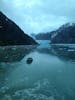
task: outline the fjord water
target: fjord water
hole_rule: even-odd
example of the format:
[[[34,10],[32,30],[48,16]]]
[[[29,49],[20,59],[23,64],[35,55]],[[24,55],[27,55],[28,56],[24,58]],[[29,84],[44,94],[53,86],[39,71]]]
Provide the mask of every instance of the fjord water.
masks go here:
[[[61,48],[57,46],[50,46],[50,44],[48,45],[41,45],[37,47],[35,46],[14,46],[0,47],[0,100],[75,100],[75,49],[73,48]],[[28,58],[32,58],[32,60],[33,60],[31,64],[28,64],[27,61]]]

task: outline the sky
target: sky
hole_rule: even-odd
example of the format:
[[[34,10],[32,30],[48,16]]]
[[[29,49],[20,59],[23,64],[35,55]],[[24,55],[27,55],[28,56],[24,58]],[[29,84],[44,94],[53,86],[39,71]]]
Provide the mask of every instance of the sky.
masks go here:
[[[11,19],[18,25],[19,25],[22,30],[26,33],[29,34],[34,33],[36,34],[42,32],[48,32],[56,29],[62,25],[68,22],[75,22],[75,0],[0,0],[0,11],[1,11],[5,14]]]

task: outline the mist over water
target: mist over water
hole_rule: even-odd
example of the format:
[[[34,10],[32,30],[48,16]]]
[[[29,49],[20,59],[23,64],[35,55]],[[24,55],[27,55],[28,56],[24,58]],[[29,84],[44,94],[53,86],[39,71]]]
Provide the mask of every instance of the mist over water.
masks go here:
[[[45,45],[47,46],[42,45],[38,47],[34,46],[22,46],[0,47],[0,100],[75,100],[75,49],[70,49],[60,48],[57,46]],[[27,60],[28,58],[32,58],[32,62],[29,64],[28,65]]]

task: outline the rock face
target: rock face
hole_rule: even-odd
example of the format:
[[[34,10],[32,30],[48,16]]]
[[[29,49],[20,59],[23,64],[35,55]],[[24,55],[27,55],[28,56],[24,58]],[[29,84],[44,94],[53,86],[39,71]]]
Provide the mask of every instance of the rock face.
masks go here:
[[[26,34],[20,29],[18,25],[17,25],[3,14],[4,13],[0,12],[0,46],[11,45],[36,45],[37,44],[36,41]]]
[[[74,44],[75,42],[75,23],[68,23],[64,25],[63,25],[57,30],[52,34],[51,39],[51,43],[55,43],[53,44],[58,43],[58,44],[63,43]]]

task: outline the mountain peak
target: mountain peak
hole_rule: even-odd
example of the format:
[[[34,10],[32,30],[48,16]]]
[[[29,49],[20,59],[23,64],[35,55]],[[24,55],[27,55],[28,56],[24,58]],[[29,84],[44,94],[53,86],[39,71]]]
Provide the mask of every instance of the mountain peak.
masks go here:
[[[61,26],[60,29],[61,27],[66,28],[71,26],[75,26],[75,23],[70,22],[68,23],[67,23]]]
[[[56,33],[54,33],[54,37],[51,38],[51,41],[52,43],[69,43],[70,44],[70,43],[75,43],[75,23],[67,23],[61,26],[58,30],[56,30]],[[58,33],[56,34],[56,33]],[[53,35],[52,36],[53,36]]]

